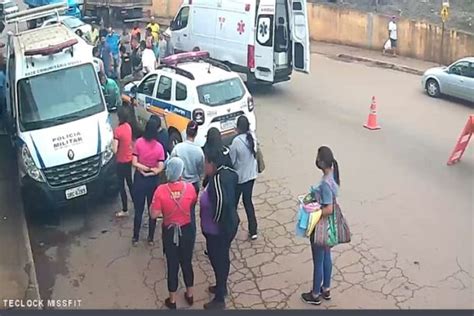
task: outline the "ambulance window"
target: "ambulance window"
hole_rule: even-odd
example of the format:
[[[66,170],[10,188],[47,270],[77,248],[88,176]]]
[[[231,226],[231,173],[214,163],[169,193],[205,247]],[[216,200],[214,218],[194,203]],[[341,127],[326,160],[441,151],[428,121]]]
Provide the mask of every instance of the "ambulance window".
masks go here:
[[[179,82],[177,82],[176,87],[175,94],[176,92],[176,100],[179,101],[183,101],[187,99],[187,89],[185,85]]]
[[[260,15],[258,19],[257,34],[257,40],[259,44],[263,46],[272,47],[273,45],[273,15]]]
[[[189,11],[189,7],[183,7],[176,17],[174,21],[173,20],[172,30],[178,30],[182,29],[186,27],[188,23]]]
[[[155,74],[146,78],[139,86],[137,90],[138,93],[143,94],[150,96],[154,95],[153,94],[154,87],[158,76]]]
[[[165,76],[161,76],[159,82],[157,91],[156,98],[163,100],[171,100],[172,82],[170,78]]]

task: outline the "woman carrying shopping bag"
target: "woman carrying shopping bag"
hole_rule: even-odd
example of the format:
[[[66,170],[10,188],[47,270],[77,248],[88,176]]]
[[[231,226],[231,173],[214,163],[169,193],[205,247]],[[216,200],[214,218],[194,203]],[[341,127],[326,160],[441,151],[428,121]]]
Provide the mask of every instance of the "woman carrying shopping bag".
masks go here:
[[[321,206],[322,218],[319,220],[322,222],[333,214],[335,207],[334,203],[339,189],[340,181],[338,164],[330,148],[323,146],[318,149],[316,160],[316,167],[321,170],[323,174],[321,181],[318,185],[311,188],[311,193],[313,197]],[[306,303],[320,306],[322,299],[331,300],[330,289],[332,271],[332,266],[331,251],[330,247],[320,246],[315,241],[315,234],[318,230],[317,226],[310,235],[313,263],[313,285],[311,291],[301,294],[302,300]]]

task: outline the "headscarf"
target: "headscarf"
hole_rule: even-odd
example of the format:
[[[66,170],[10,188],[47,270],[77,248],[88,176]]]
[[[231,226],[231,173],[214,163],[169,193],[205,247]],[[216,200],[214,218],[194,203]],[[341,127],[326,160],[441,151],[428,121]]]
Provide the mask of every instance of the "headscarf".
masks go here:
[[[169,182],[174,182],[178,181],[181,177],[183,173],[184,169],[184,163],[181,158],[177,157],[173,157],[168,160],[166,167],[166,176]]]

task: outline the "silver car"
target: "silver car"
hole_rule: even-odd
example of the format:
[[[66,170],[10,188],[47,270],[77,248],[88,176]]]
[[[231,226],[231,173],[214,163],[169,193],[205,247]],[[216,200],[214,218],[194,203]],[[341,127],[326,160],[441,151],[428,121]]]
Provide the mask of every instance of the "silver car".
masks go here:
[[[422,86],[431,97],[438,97],[442,94],[466,100],[474,103],[474,57],[468,57],[459,60],[447,67],[437,67],[429,69],[424,73],[422,81]]]

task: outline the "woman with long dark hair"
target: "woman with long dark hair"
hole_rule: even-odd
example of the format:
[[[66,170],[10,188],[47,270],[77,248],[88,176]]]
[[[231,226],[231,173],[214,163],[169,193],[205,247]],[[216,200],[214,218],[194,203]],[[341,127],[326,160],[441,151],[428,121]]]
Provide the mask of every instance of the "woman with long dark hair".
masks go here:
[[[256,141],[250,130],[250,124],[248,118],[245,116],[240,116],[237,121],[237,127],[238,135],[234,138],[230,147],[230,155],[234,169],[235,169],[239,177],[236,200],[237,206],[241,195],[248,220],[248,232],[251,240],[257,240],[257,221],[254,207],[252,199],[254,185],[258,173],[256,155]]]
[[[319,184],[311,188],[311,193],[316,200],[321,204],[322,216],[328,216],[332,214],[335,200],[338,194],[340,184],[339,167],[331,149],[325,146],[323,146],[318,149],[316,160],[316,167],[322,171],[323,176]],[[313,285],[310,292],[301,294],[301,297],[304,302],[314,305],[320,305],[322,299],[331,300],[330,288],[332,269],[331,249],[318,246],[314,243],[314,230],[310,237],[313,262]]]
[[[222,153],[223,165],[232,168],[232,161],[230,157],[230,149],[224,145],[220,131],[217,128],[213,127],[208,130],[206,138],[206,142],[202,149],[205,154],[214,150],[220,151]],[[203,182],[203,187],[205,188],[207,186],[209,178],[205,175]]]
[[[143,136],[136,140],[132,163],[136,170],[134,176],[134,188],[133,199],[135,207],[134,228],[132,242],[134,246],[138,243],[145,203],[150,208],[154,192],[158,184],[158,175],[164,170],[164,150],[162,145],[156,140],[158,127],[156,120],[148,120]],[[149,216],[149,226],[148,241],[149,245],[154,245],[154,236],[156,225],[156,221]]]

